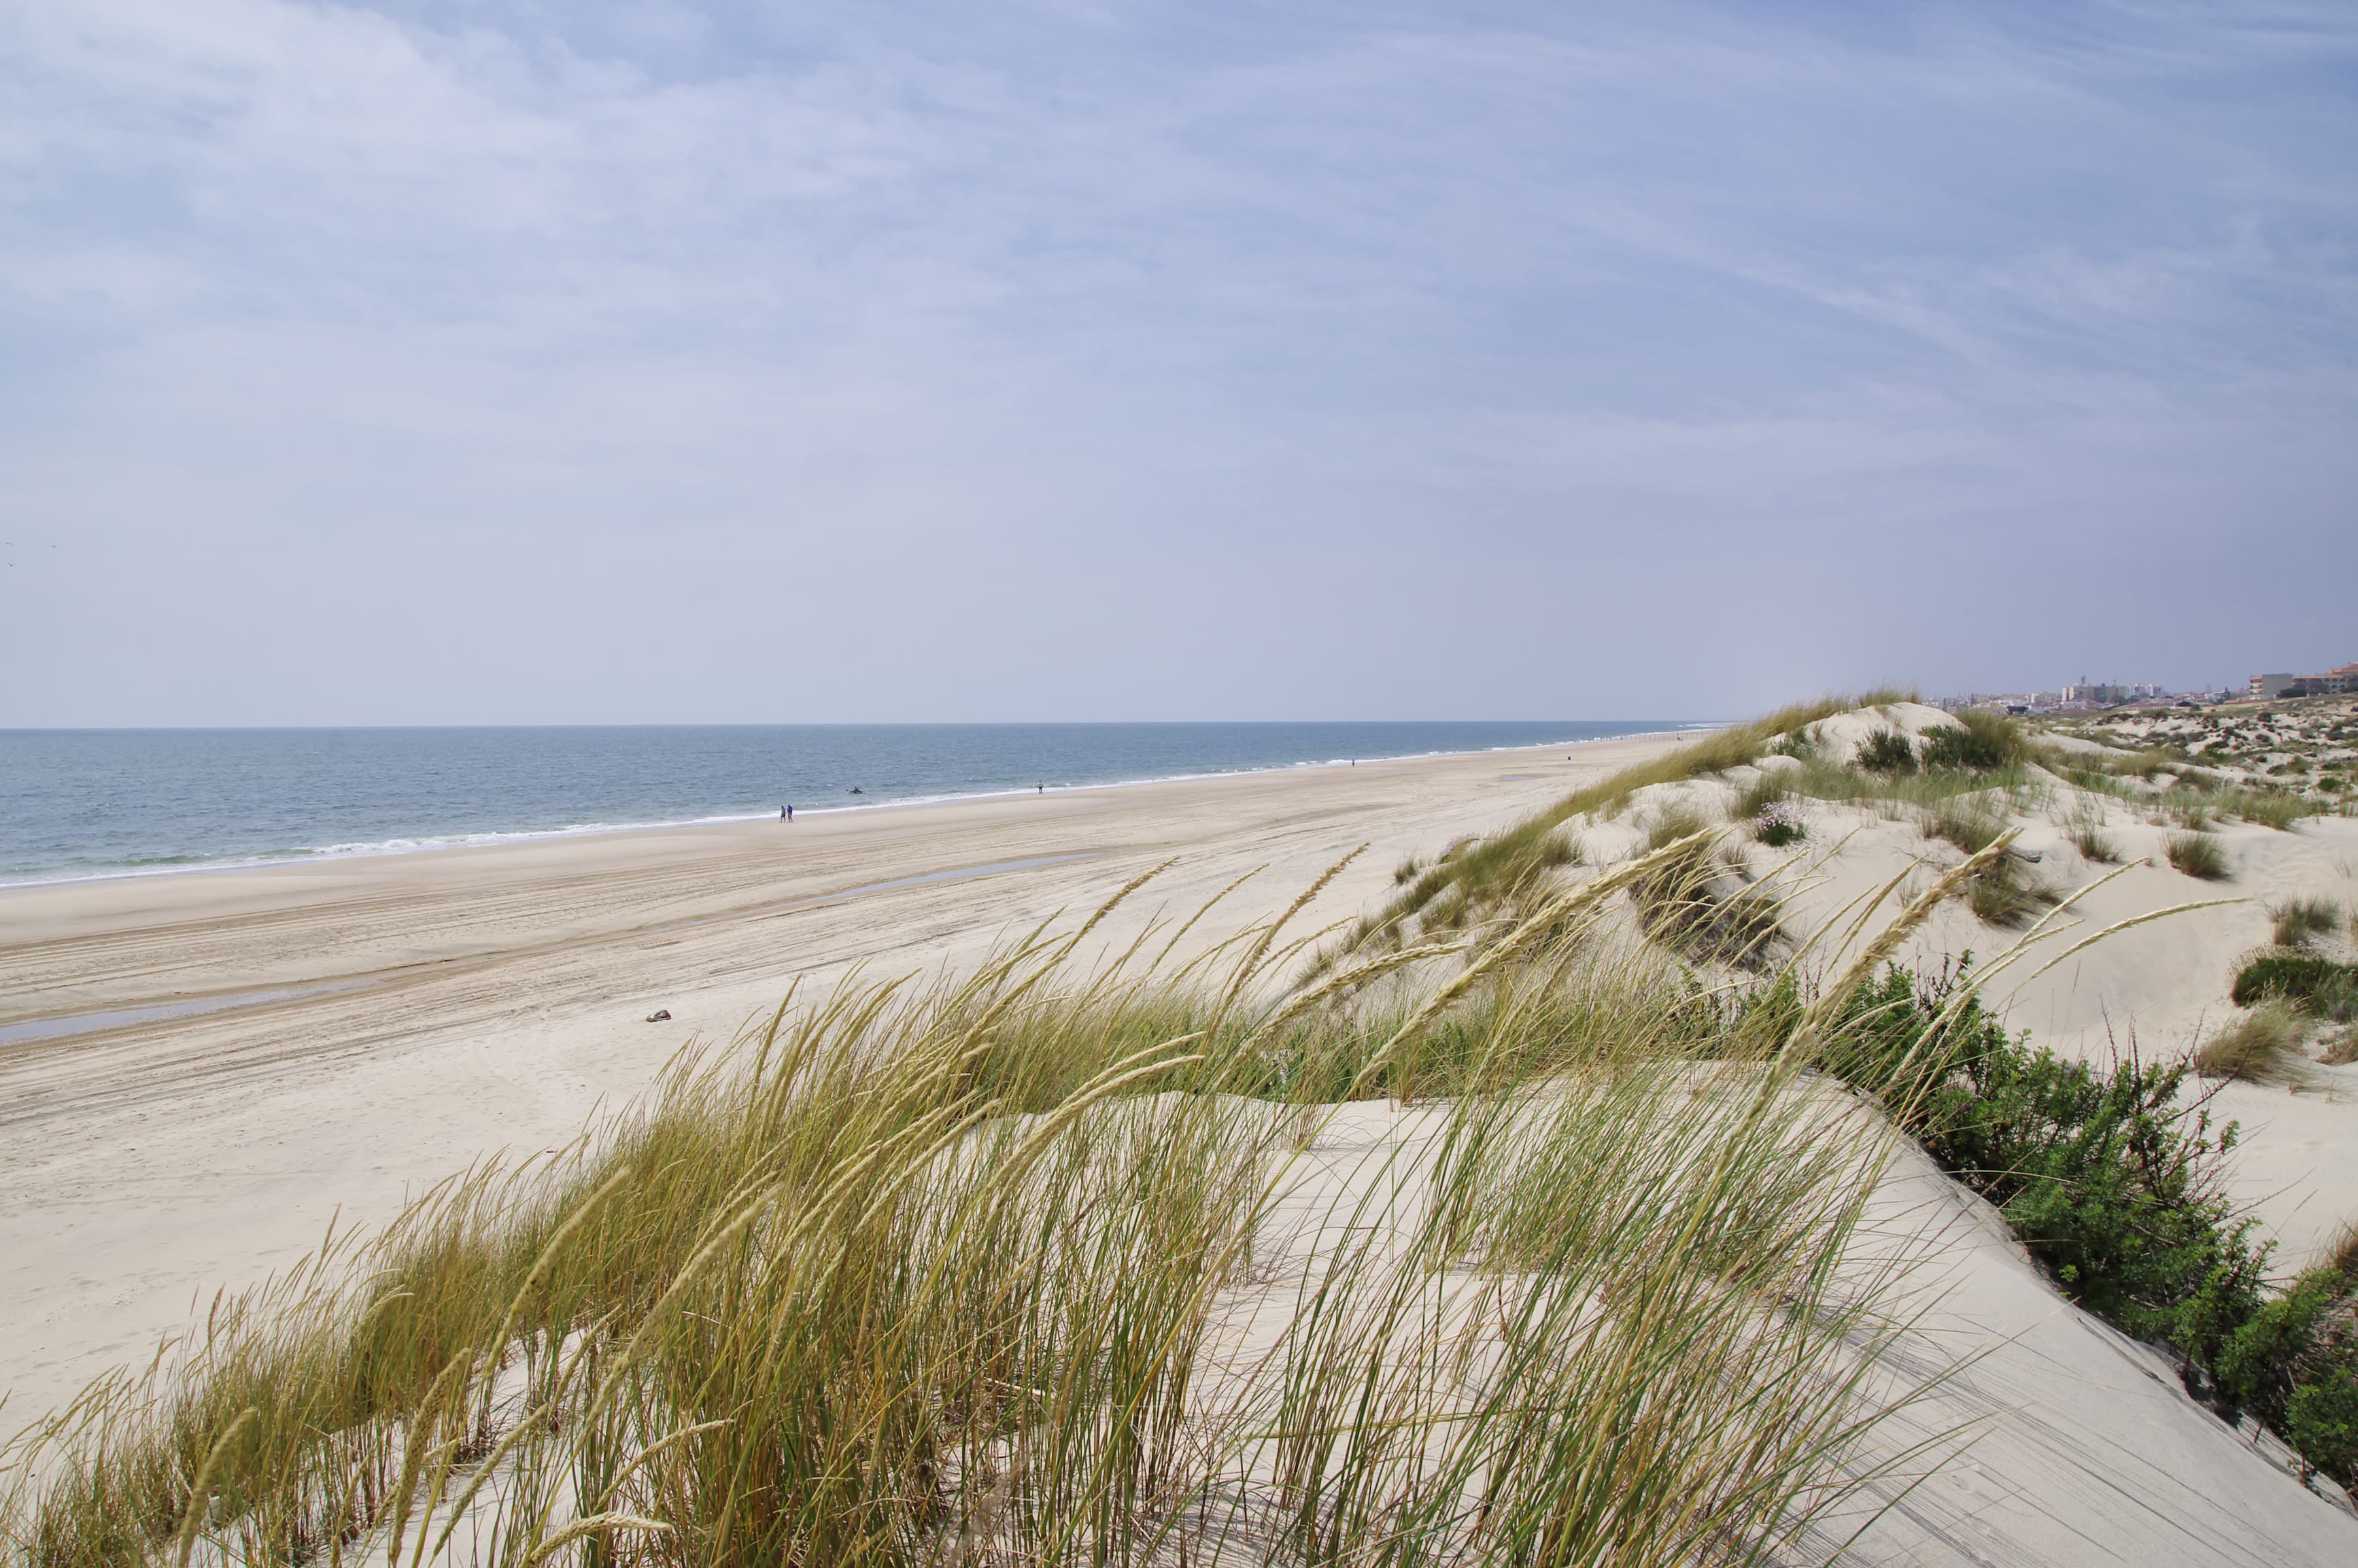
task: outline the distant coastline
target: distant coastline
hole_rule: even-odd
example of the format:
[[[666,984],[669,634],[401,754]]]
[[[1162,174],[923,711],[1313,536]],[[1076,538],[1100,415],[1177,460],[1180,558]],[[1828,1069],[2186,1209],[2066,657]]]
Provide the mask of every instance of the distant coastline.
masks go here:
[[[0,890],[261,867],[762,820],[791,798],[799,815],[867,811],[1064,789],[1123,787],[1298,768],[1522,750],[1713,728],[1714,719],[1185,724],[945,725],[0,731]],[[567,819],[566,805],[586,797],[596,806]]]

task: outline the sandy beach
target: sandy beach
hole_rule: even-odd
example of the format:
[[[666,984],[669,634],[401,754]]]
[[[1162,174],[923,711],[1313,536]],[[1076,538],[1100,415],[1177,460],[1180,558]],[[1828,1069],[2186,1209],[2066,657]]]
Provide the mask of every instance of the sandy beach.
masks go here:
[[[343,1230],[388,1221],[406,1199],[484,1158],[529,1159],[640,1094],[684,1045],[726,1042],[800,983],[808,998],[847,977],[968,969],[992,946],[1062,914],[1075,923],[1150,868],[1173,863],[1090,939],[1098,954],[1127,946],[1149,923],[1222,902],[1185,939],[1196,949],[1283,907],[1345,854],[1368,846],[1293,929],[1303,934],[1377,907],[1401,861],[1498,828],[1679,741],[1660,735],[1534,750],[1312,768],[372,858],[0,891],[0,1374],[11,1427],[54,1407],[109,1368],[144,1365],[160,1338]],[[2065,1303],[1987,1206],[1904,1150],[1876,1196],[1874,1230],[1919,1251],[1916,1321],[1892,1371],[1937,1382],[1901,1424],[1930,1451],[1981,1435],[1924,1484],[1869,1487],[1875,1515],[1840,1561],[2167,1562],[2339,1562],[2354,1528],[2343,1506],[2300,1487],[2284,1458],[2190,1401],[2167,1359]],[[2144,928],[2013,996],[2007,1013],[2071,1053],[2101,1049],[2110,1023],[2180,1051],[2200,1033],[2266,896],[2345,878],[2352,838],[2337,820],[2296,836],[2255,828],[2230,837],[2242,901]],[[2253,1128],[2234,1177],[2238,1197],[2297,1253],[2310,1250],[2347,1210],[2348,1069],[2318,1069],[2305,1089],[2235,1085],[2220,1105]],[[1796,936],[1817,929],[1867,888],[1940,862],[1914,827],[1820,803],[1787,910]],[[1689,800],[1715,816],[1735,783],[1706,779],[1645,789],[1628,811],[1583,830],[1592,864],[1630,852],[1651,815]],[[1909,948],[1919,962],[2006,943],[1961,907],[1944,906]],[[2104,924],[2184,898],[2169,871],[2139,866],[2085,914]],[[1371,1103],[1343,1118],[1370,1151],[1390,1147],[1419,1112]],[[2046,834],[2039,862],[2084,881]]]
[[[1078,918],[1147,868],[1178,860],[1106,935],[1124,941],[1158,910],[1190,912],[1243,874],[1257,871],[1195,935],[1219,934],[1281,908],[1346,852],[1371,845],[1309,914],[1322,923],[1355,914],[1386,886],[1399,860],[1487,830],[1674,742],[1659,737],[937,804],[275,867],[0,891],[0,1380],[11,1419],[48,1410],[108,1367],[140,1361],[222,1289],[248,1285],[315,1247],[329,1227],[381,1224],[411,1195],[491,1153],[523,1155],[565,1141],[597,1110],[629,1101],[686,1042],[724,1040],[796,982],[823,985],[857,968],[887,976],[967,961],[1003,936],[1064,910]],[[170,1007],[216,1009],[27,1039],[39,1026]]]

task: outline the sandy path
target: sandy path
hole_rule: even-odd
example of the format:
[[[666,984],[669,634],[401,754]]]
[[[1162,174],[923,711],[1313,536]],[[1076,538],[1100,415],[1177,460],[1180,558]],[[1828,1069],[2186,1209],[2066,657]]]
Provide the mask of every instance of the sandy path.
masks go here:
[[[0,891],[0,1370],[9,1425],[52,1406],[108,1366],[144,1358],[217,1287],[248,1284],[316,1244],[330,1221],[381,1223],[413,1192],[492,1151],[530,1152],[564,1141],[600,1105],[629,1099],[685,1039],[726,1037],[800,975],[824,981],[860,964],[884,974],[969,960],[999,936],[1063,908],[1085,912],[1149,865],[1181,856],[1132,919],[1160,905],[1188,912],[1245,871],[1267,866],[1206,930],[1273,912],[1354,845],[1373,844],[1314,913],[1339,919],[1380,892],[1400,858],[1493,827],[1671,742],[1629,738],[1559,749],[1384,762],[862,812],[256,870]],[[302,995],[43,1039],[21,1037],[41,1021],[290,990]]]

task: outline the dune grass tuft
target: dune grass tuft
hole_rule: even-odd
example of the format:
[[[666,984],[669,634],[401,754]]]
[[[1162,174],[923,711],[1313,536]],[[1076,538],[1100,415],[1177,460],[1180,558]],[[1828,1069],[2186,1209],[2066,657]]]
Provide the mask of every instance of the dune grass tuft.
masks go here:
[[[2335,934],[2343,922],[2341,907],[2330,900],[2295,898],[2272,904],[2268,910],[2272,924],[2272,940],[2276,946],[2288,947],[2305,945],[2318,937]]]
[[[2167,841],[2167,855],[2170,864],[2183,874],[2207,881],[2225,880],[2231,874],[2220,839],[2213,834],[2198,830],[2170,834]]]
[[[2247,788],[2232,792],[2225,797],[2227,810],[2246,821],[2288,833],[2301,818],[2318,814],[2320,807],[2295,794],[2273,790],[2255,790]]]
[[[674,1563],[1532,1561],[1653,1563],[1783,1560],[1856,1488],[1881,1405],[1866,1390],[1896,1331],[1887,1274],[1848,1245],[1887,1152],[1890,1124],[1834,1101],[1809,1115],[1803,1053],[1694,999],[1670,970],[1584,945],[1577,923],[1618,883],[1606,873],[1444,971],[1389,956],[1293,991],[1274,983],[1295,948],[1270,924],[1171,972],[1073,969],[1073,938],[1025,937],[965,979],[851,984],[814,1007],[784,1006],[722,1052],[675,1062],[651,1099],[553,1160],[450,1181],[373,1239],[338,1241],[272,1287],[227,1303],[145,1377],[112,1379],[0,1453],[0,1562],[52,1568],[103,1563]],[[1618,873],[1662,873],[1678,844]],[[1355,988],[1386,965],[1406,989]]]
[[[1690,806],[1674,806],[1663,811],[1649,828],[1646,849],[1657,864],[1631,883],[1644,930],[1693,961],[1723,963],[1751,969],[1765,968],[1781,935],[1781,909],[1771,892],[1730,879],[1714,860],[1712,832]]]
[[[2082,795],[2062,824],[2067,839],[2091,862],[2110,864],[2120,862],[2122,856],[2118,844],[2107,828],[2104,813],[2094,795]]]
[[[1526,903],[1545,882],[1563,843],[1558,828],[1585,815],[1608,820],[1626,808],[1634,794],[1651,785],[1687,781],[1755,762],[1773,752],[1806,755],[1808,727],[1836,713],[1858,707],[1913,699],[1913,692],[1879,690],[1856,697],[1830,697],[1787,707],[1758,719],[1715,732],[1574,792],[1546,808],[1472,845],[1420,875],[1376,914],[1362,921],[1322,961],[1329,965],[1367,946],[1398,947],[1414,941],[1421,931],[1456,930]]]
[[[2256,1082],[2275,1081],[2286,1075],[2291,1054],[2301,1032],[2301,1014],[2294,1005],[2279,998],[2264,1001],[2198,1047],[2194,1054],[2195,1068],[2201,1076]]]

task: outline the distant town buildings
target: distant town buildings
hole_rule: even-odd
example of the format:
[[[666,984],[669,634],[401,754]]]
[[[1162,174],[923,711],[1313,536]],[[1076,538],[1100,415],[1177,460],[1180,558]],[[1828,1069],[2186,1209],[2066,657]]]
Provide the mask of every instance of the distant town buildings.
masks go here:
[[[2090,683],[2083,676],[2079,683],[2061,688],[2061,700],[2067,704],[2083,704],[2093,707],[2114,706],[2131,701],[2149,700],[2165,695],[2158,685],[2145,684],[2126,686],[2104,683]]]
[[[2246,699],[2266,700],[2325,695],[2358,695],[2358,662],[2317,674],[2272,673],[2252,676],[2242,689],[2170,691],[2154,684],[2119,684],[2082,679],[2051,691],[1982,693],[1936,699],[1935,705],[1952,711],[1971,708],[2029,714],[2083,711],[2134,706],[2190,706]]]
[[[2351,663],[2320,674],[2299,675],[2278,673],[2256,675],[2250,677],[2245,695],[2251,698],[2266,699],[2358,693],[2358,663]]]

